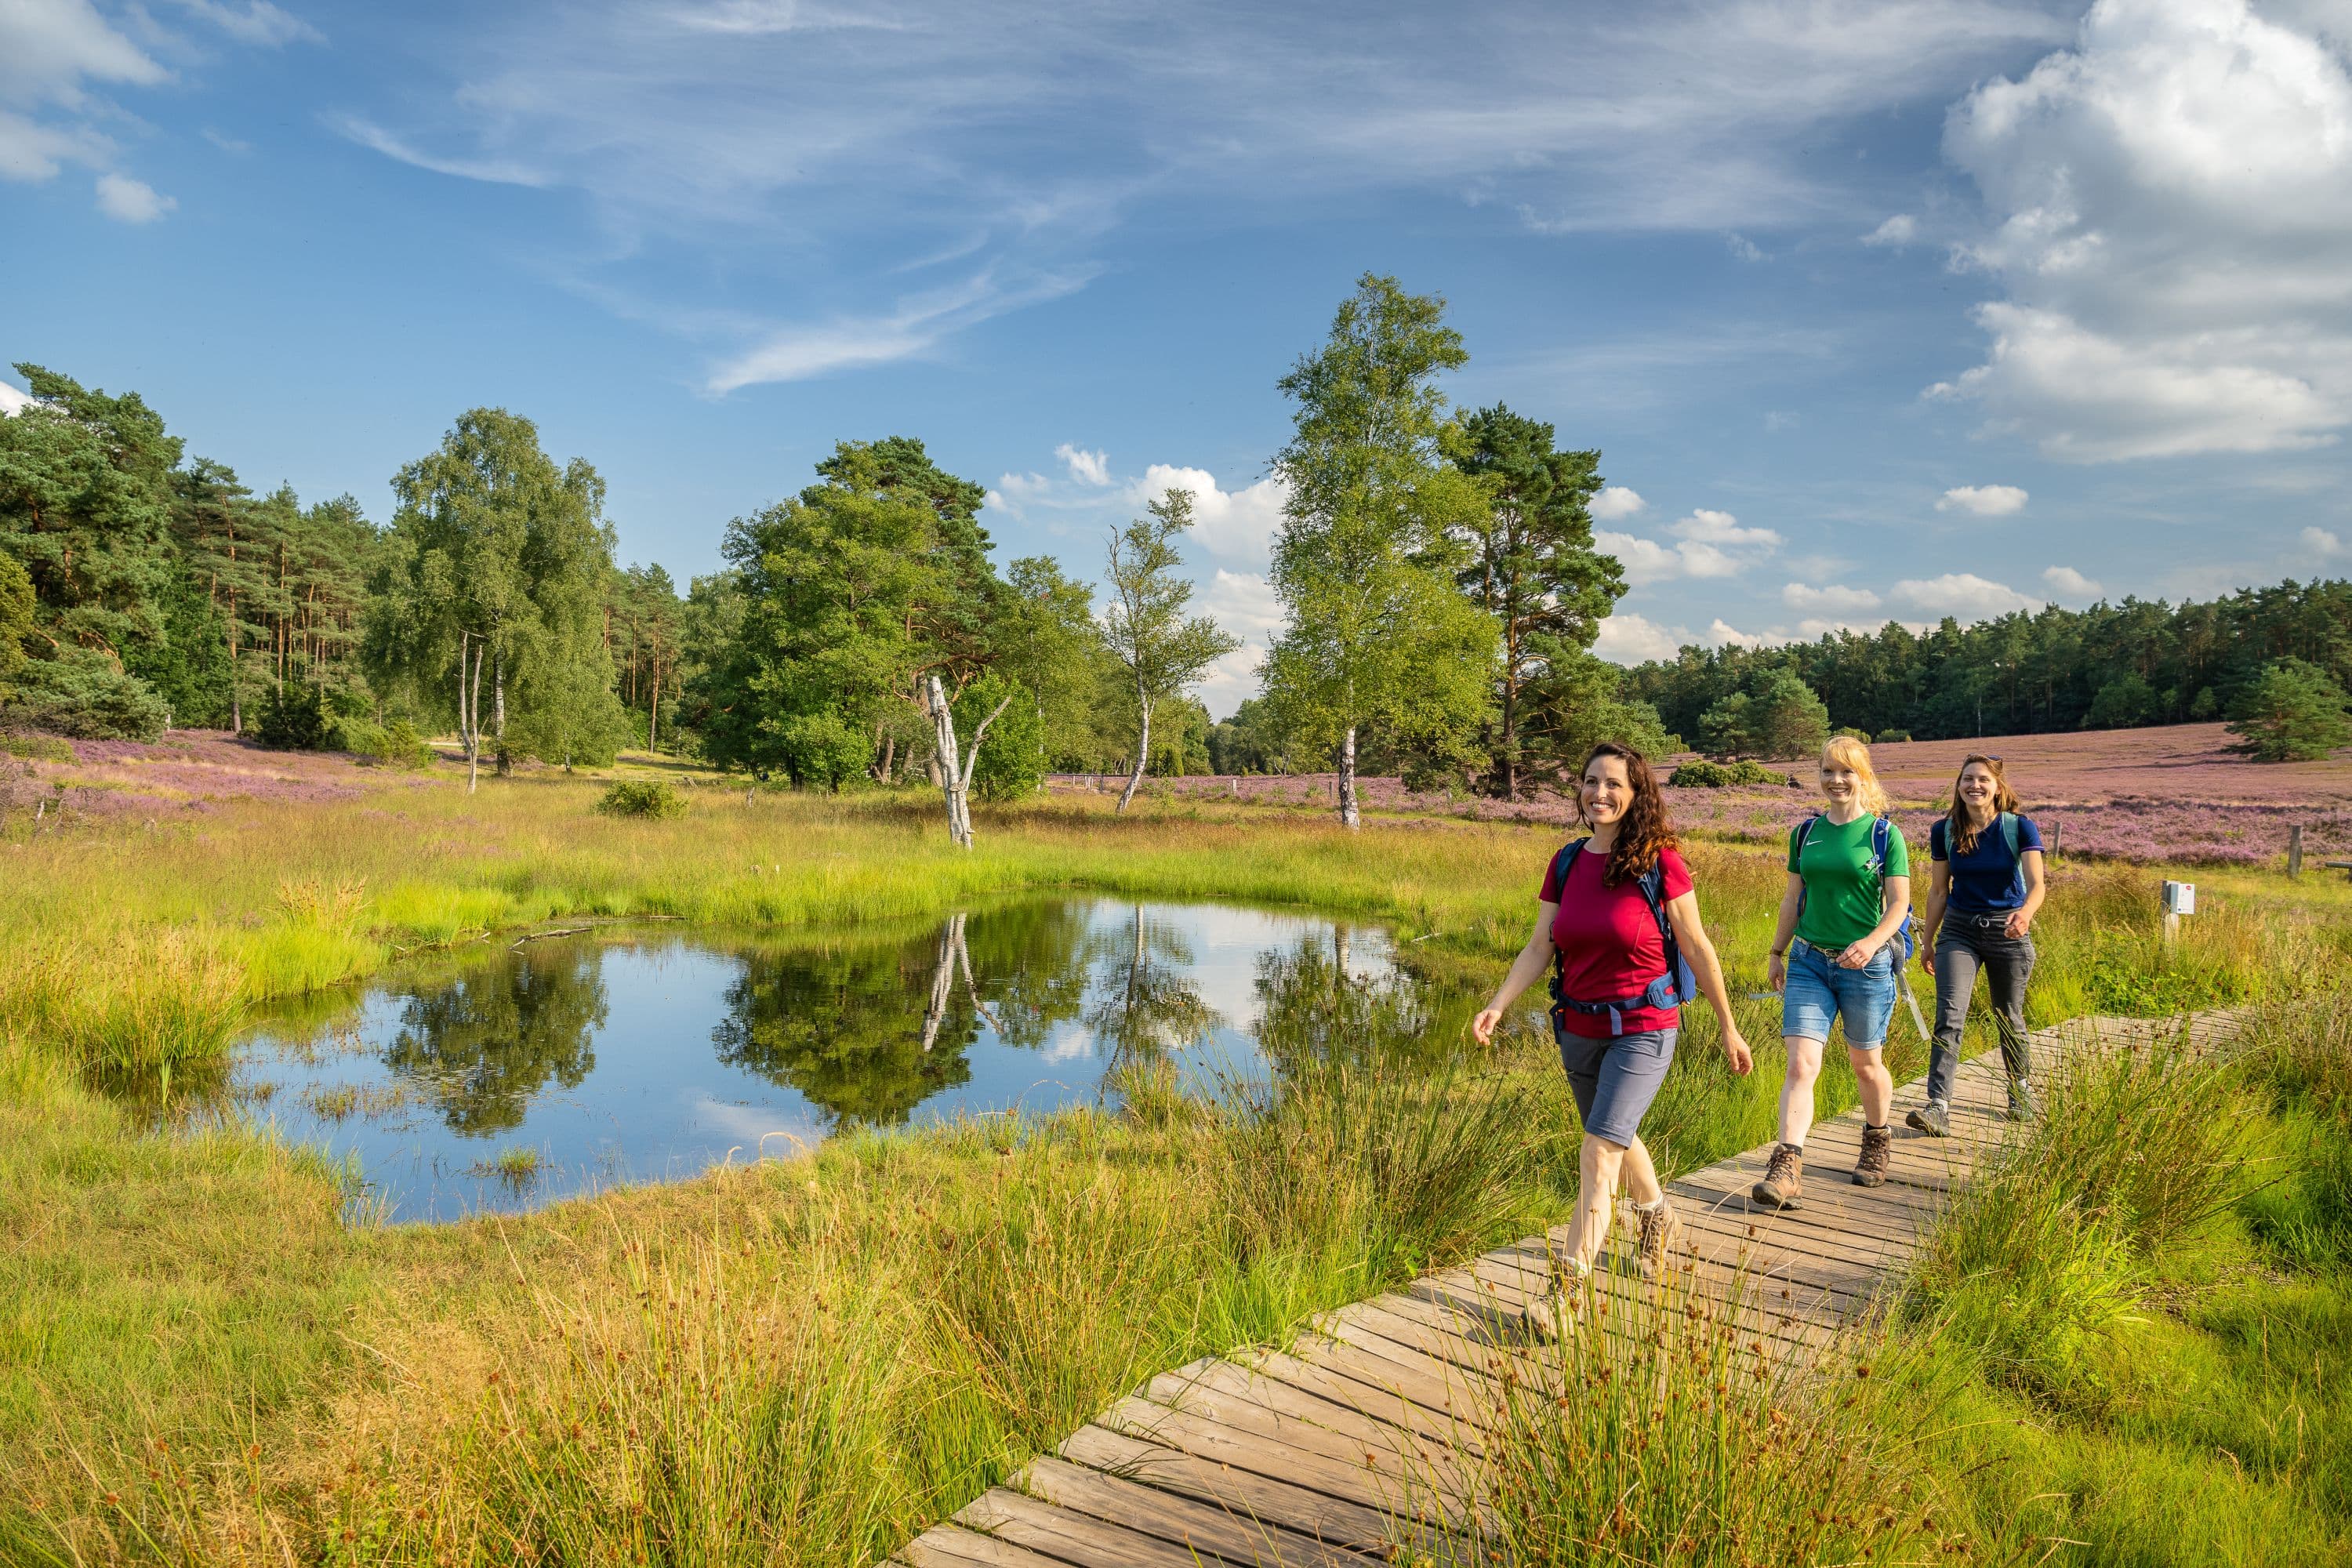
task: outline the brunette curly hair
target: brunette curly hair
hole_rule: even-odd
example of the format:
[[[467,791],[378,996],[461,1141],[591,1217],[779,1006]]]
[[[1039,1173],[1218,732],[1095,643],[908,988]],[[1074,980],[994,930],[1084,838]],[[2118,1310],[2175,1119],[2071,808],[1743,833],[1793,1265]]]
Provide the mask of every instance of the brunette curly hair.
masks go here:
[[[1649,763],[1641,752],[1615,742],[1601,742],[1592,748],[1579,771],[1580,781],[1598,758],[1613,757],[1622,760],[1633,797],[1622,819],[1603,873],[1604,885],[1616,886],[1642,877],[1656,865],[1663,851],[1678,847],[1660,787]],[[1577,806],[1579,820],[1590,828],[1580,791]]]
[[[1948,816],[1948,852],[1954,856],[1973,853],[1981,829],[1969,823],[1968,813],[1959,793],[1959,784],[1970,765],[1981,765],[1991,774],[1995,786],[1992,805],[1993,821],[2001,813],[2018,813],[2022,805],[2007,780],[2001,758],[1990,754],[1970,753],[1963,759],[1952,790],[1952,804]]]

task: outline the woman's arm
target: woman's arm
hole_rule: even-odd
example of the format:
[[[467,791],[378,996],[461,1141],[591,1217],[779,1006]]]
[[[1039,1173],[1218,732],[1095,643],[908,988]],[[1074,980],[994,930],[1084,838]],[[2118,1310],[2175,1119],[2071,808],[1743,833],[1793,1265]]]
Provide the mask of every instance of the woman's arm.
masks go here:
[[[1771,942],[1768,963],[1768,981],[1770,989],[1776,992],[1784,989],[1786,970],[1785,956],[1796,928],[1804,890],[1802,879],[1791,871],[1788,876]]]
[[[2006,934],[2013,939],[2021,939],[2027,935],[2032,921],[2046,896],[2046,880],[2043,852],[2038,849],[2025,849],[2021,853],[2021,870],[2026,885],[2026,898],[2021,908],[2011,913],[2005,924]]]
[[[1506,1009],[1550,966],[1554,952],[1551,933],[1559,905],[1552,902],[1541,902],[1532,933],[1494,995],[1473,1022],[1473,1034],[1481,1045],[1489,1043]]]
[[[1900,877],[1889,876],[1885,880],[1883,898],[1885,910],[1881,920],[1864,938],[1850,946],[1841,954],[1838,962],[1842,967],[1858,969],[1866,965],[1901,926],[1911,907],[1912,890],[1908,874]]]
[[[1721,965],[1702,922],[1694,891],[1685,893],[1668,901],[1665,909],[1677,942],[1706,997],[1717,1015],[1721,1026],[1724,1049],[1734,1073],[1745,1076],[1752,1068],[1752,1055],[1736,1022]]]
[[[1932,970],[1937,935],[1947,909],[1949,892],[1950,868],[1948,860],[1931,861],[1931,886],[1922,921],[1922,933],[1917,951],[1923,966]]]

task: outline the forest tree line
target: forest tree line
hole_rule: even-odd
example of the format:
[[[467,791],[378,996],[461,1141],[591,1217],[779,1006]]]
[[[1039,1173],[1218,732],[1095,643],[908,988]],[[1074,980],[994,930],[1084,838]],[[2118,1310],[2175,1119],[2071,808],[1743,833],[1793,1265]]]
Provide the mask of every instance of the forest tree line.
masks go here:
[[[169,725],[228,729],[271,743],[415,759],[423,737],[456,734],[471,766],[602,764],[630,744],[814,787],[940,779],[942,756],[963,744],[980,793],[1014,794],[1055,771],[1149,773],[1332,771],[1350,822],[1359,771],[1518,795],[1559,782],[1596,738],[1754,754],[1834,725],[1924,737],[2194,719],[2225,712],[2283,658],[2339,685],[2352,671],[2352,584],[2286,584],[2205,605],[2123,604],[1757,649],[1697,650],[1623,672],[1590,651],[1624,583],[1618,562],[1594,549],[1589,503],[1603,484],[1598,451],[1560,448],[1553,426],[1505,407],[1451,409],[1437,383],[1468,357],[1439,300],[1369,274],[1278,384],[1293,406],[1293,436],[1272,459],[1289,491],[1269,574],[1286,619],[1263,667],[1264,693],[1213,724],[1193,691],[1235,641],[1188,604],[1189,494],[1160,495],[1084,569],[1037,554],[1001,563],[981,518],[983,487],[942,469],[913,437],[840,442],[796,494],[725,526],[722,570],[679,587],[659,565],[621,565],[595,468],[548,455],[531,421],[502,409],[474,409],[393,480],[393,515],[377,524],[350,495],[306,504],[288,488],[257,494],[223,463],[193,457],[137,394],[110,395],[37,365],[19,364],[34,401],[0,423],[0,727],[149,739]]]

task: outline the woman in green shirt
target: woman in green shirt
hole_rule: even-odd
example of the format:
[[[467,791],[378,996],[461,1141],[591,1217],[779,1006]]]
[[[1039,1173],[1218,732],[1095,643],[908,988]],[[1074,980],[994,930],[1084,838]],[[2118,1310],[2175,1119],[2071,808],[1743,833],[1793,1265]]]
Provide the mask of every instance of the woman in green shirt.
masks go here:
[[[1881,1050],[1896,998],[1901,958],[1892,942],[1908,915],[1911,895],[1907,850],[1863,742],[1841,735],[1825,746],[1820,770],[1826,808],[1790,833],[1787,881],[1770,954],[1769,980],[1784,996],[1783,1029],[1788,1066],[1780,1104],[1779,1140],[1763,1179],[1752,1189],[1755,1202],[1775,1208],[1798,1208],[1801,1200],[1803,1145],[1813,1118],[1815,1088],[1831,1027],[1842,1017],[1866,1125],[1853,1180],[1867,1187],[1885,1183],[1890,1160],[1893,1084]]]

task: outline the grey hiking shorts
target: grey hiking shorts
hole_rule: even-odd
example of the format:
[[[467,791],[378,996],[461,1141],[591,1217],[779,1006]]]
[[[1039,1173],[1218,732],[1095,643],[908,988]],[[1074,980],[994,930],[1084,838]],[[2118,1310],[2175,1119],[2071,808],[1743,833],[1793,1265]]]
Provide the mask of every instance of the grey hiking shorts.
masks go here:
[[[1678,1030],[1672,1027],[1604,1037],[1589,1037],[1554,1029],[1564,1068],[1585,1131],[1621,1146],[1629,1146],[1636,1138],[1643,1119],[1660,1089],[1673,1058]]]

